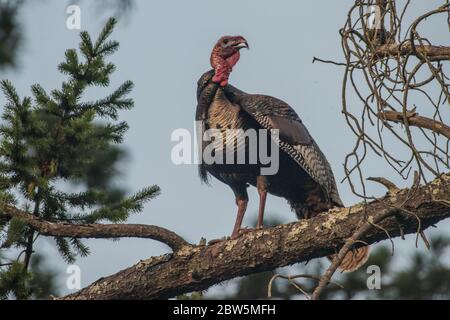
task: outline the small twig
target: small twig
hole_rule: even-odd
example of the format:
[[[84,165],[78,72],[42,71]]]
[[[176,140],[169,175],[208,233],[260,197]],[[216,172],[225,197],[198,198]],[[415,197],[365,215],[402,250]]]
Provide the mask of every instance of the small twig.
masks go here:
[[[202,236],[199,242],[199,246],[205,246],[206,244],[206,239],[203,237]]]
[[[307,299],[307,300],[311,300],[311,296],[307,293],[305,289],[302,288],[299,284],[292,280],[288,280],[291,285],[292,285],[304,295]]]
[[[8,262],[10,263],[1,263],[0,266],[1,267],[13,265],[13,262]]]
[[[278,278],[280,278],[286,280],[290,283],[306,296],[306,298],[310,300],[310,295],[293,280],[300,278],[306,278],[318,281],[322,280],[321,279],[321,278],[316,276],[304,274],[302,274],[291,276],[286,276],[279,274],[274,274],[274,275],[270,280],[268,284],[268,298],[272,298],[272,290],[273,282]],[[338,283],[333,281],[329,281],[329,283],[333,284],[341,288],[343,290],[344,286]]]
[[[317,61],[323,63],[329,64],[333,64],[339,66],[346,66],[346,64],[345,63],[341,63],[329,60],[325,60],[315,57],[314,56],[312,63],[315,63]]]
[[[375,223],[371,222],[369,222],[371,225],[383,231],[384,231],[388,238],[391,244],[391,255],[394,256],[395,247],[394,242],[391,237],[389,233],[386,229],[379,225]]]
[[[360,243],[364,245],[365,246],[369,246],[369,244],[365,241],[360,240],[356,240],[355,243]]]
[[[389,193],[394,193],[400,190],[394,183],[385,178],[381,177],[368,177],[367,180],[376,182],[383,185],[384,186],[388,189]]]
[[[404,229],[402,225],[401,216],[397,214],[396,213],[395,218],[397,222],[398,223],[400,236],[402,240],[405,240],[405,236]]]
[[[315,289],[312,295],[312,300],[318,300],[320,297],[320,295],[325,287],[330,281],[333,275],[339,266],[342,262],[346,255],[351,249],[355,242],[365,235],[372,227],[372,223],[377,223],[394,214],[397,212],[397,209],[386,209],[380,214],[374,218],[370,222],[370,217],[367,223],[363,224],[353,235],[342,247],[339,252],[334,258],[332,263],[320,280],[318,285]]]
[[[424,243],[428,250],[431,250],[431,246],[430,243],[425,234],[424,231],[420,231],[420,235],[421,237],[424,242]]]
[[[417,190],[420,184],[420,175],[418,171],[414,171],[414,175],[413,184],[411,188],[414,192]]]

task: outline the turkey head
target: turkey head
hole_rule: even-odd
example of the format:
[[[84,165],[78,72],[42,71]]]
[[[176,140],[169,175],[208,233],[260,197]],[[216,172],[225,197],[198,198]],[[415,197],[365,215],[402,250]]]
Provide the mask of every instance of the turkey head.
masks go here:
[[[240,36],[222,36],[218,41],[214,47],[212,51],[210,60],[211,64],[215,71],[215,74],[212,80],[214,82],[220,84],[220,86],[225,87],[228,83],[229,76],[234,66],[238,61],[240,57],[240,49],[245,48],[249,49],[248,43],[244,37]]]

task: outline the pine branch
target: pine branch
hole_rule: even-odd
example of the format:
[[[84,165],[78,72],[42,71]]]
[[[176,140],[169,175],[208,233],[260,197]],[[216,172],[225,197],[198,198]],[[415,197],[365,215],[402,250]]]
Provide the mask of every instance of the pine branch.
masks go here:
[[[59,252],[65,261],[69,264],[73,264],[76,260],[74,252],[72,251],[68,241],[65,238],[61,237],[54,237],[56,242],[56,246],[57,246]]]
[[[117,120],[119,110],[124,110],[131,109],[134,105],[133,99],[123,98],[127,95],[133,90],[134,84],[130,81],[126,81],[109,96],[103,99],[101,99],[95,102],[82,103],[79,108],[83,112],[90,110],[94,110],[102,117],[108,117],[114,120]]]
[[[20,100],[15,88],[9,80],[3,80],[0,82],[0,86],[3,93],[11,104],[15,106],[19,106],[20,104]]]
[[[73,261],[74,256],[65,238],[94,238],[98,239],[105,238],[121,238],[130,237],[152,239],[166,244],[175,251],[179,250],[184,246],[188,245],[185,240],[173,232],[161,227],[147,225],[133,224],[84,224],[58,223],[50,222],[20,210],[14,207],[3,204],[0,208],[0,216],[17,219],[29,225],[42,235],[56,237],[58,248],[68,262]]]
[[[160,194],[160,189],[157,185],[145,188],[134,195],[119,202],[111,204],[96,210],[91,213],[86,215],[83,217],[84,221],[91,223],[103,220],[107,220],[113,222],[122,222],[126,220],[131,213],[136,213],[142,211],[145,202],[149,201]]]
[[[114,28],[118,21],[114,18],[110,18],[101,32],[96,42],[93,50],[94,54],[99,54],[100,51],[101,53],[101,48],[104,44],[106,40],[111,34]]]

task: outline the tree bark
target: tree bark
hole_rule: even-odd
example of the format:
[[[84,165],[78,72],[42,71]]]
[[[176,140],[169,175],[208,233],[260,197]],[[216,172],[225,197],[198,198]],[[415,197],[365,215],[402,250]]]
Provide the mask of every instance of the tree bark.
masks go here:
[[[337,252],[364,222],[377,221],[377,216],[389,210],[397,210],[395,215],[388,217],[375,225],[360,238],[356,245],[362,245],[362,241],[368,244],[405,234],[421,231],[450,216],[450,175],[444,175],[426,185],[412,189],[406,189],[390,192],[385,197],[366,204],[357,204],[351,207],[331,210],[314,218],[276,227],[248,233],[235,240],[222,241],[211,245],[197,246],[187,245],[172,254],[150,258],[108,277],[100,279],[87,287],[61,299],[164,299],[194,291],[203,290],[215,284],[237,277],[273,269],[329,255]]]

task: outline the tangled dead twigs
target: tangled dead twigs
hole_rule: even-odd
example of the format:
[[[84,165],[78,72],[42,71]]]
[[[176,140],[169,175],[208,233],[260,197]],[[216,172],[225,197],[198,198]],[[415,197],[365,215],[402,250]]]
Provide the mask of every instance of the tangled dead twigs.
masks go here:
[[[408,178],[412,169],[417,170],[423,183],[450,169],[450,129],[444,120],[450,116],[450,83],[447,75],[450,58],[450,45],[444,46],[440,43],[433,43],[434,39],[421,34],[424,24],[438,21],[442,14],[450,15],[450,5],[446,0],[439,8],[433,8],[408,23],[411,0],[401,3],[391,0],[357,0],[350,10],[345,24],[341,31],[344,62],[337,62],[315,58],[314,61],[337,64],[345,67],[342,92],[342,111],[349,127],[357,138],[354,148],[347,156],[344,163],[346,180],[355,194],[367,200],[374,198],[367,195],[364,179],[364,166],[371,153],[384,159],[388,165],[404,179]],[[355,99],[361,103],[348,104]]]
[[[446,123],[450,113],[450,79],[447,74],[450,60],[450,44],[444,45],[421,33],[425,23],[436,23],[445,14],[450,29],[450,2],[446,0],[442,5],[425,12],[408,23],[410,10],[413,5],[410,0],[401,3],[393,0],[356,0],[349,11],[345,25],[340,31],[345,62],[338,62],[316,58],[312,60],[345,67],[342,90],[342,111],[348,125],[356,137],[356,142],[351,152],[346,156],[344,166],[345,178],[354,194],[362,198],[365,202],[375,198],[367,194],[365,180],[375,181],[385,186],[391,194],[399,190],[395,184],[385,178],[372,178],[364,179],[364,166],[371,153],[382,158],[402,179],[407,180],[411,171],[415,170],[415,174],[409,194],[404,200],[403,204],[393,207],[386,203],[386,211],[376,219],[380,222],[386,216],[395,215],[400,227],[400,235],[404,237],[399,213],[409,215],[417,219],[416,247],[420,236],[428,249],[430,245],[423,231],[420,218],[405,206],[418,190],[420,183],[439,176],[450,169],[450,128]],[[322,278],[312,295],[312,299],[318,299],[347,252],[351,249],[355,242],[371,228],[378,228],[384,231],[391,242],[393,252],[394,246],[388,231],[383,228],[375,221],[366,221],[343,246]],[[360,103],[354,104],[355,99]]]

